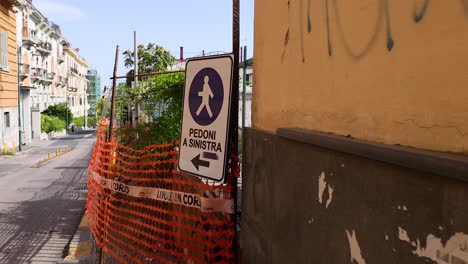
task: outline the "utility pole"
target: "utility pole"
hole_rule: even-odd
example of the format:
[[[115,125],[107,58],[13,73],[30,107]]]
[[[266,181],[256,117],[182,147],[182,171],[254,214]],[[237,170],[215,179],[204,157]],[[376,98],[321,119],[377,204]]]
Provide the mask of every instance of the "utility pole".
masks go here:
[[[137,38],[137,34],[135,30],[134,33],[134,74],[135,72],[134,81],[134,92],[137,88],[138,84],[138,55]],[[134,101],[135,107],[135,113],[133,125],[136,129],[138,127],[139,113],[139,104],[137,96],[135,96],[135,103]]]
[[[117,81],[116,75],[117,76],[118,57],[119,55],[119,47],[117,44],[116,51],[115,62],[114,66],[113,77],[113,83],[111,101],[111,111],[109,129],[108,140],[106,141],[111,142],[112,140],[112,135],[114,123],[115,113],[115,102],[117,85],[116,81]]]
[[[244,134],[245,123],[246,111],[245,109],[246,105],[246,77],[247,57],[247,46],[244,46],[243,51],[243,86],[242,105],[242,135],[245,135]],[[246,138],[243,136],[242,139]]]
[[[239,56],[240,40],[239,36],[240,30],[239,24],[240,16],[240,0],[233,0],[233,15],[232,28],[233,39],[232,46],[234,58],[232,99],[231,103],[230,138],[231,155],[238,157],[238,144],[239,112]],[[237,175],[233,175],[232,184],[232,197],[234,200],[234,238],[232,242],[232,246],[234,251],[234,263],[239,263],[238,234],[237,235],[238,215],[238,200],[237,202],[238,182]],[[230,166],[238,166],[238,164],[233,164],[232,159]]]

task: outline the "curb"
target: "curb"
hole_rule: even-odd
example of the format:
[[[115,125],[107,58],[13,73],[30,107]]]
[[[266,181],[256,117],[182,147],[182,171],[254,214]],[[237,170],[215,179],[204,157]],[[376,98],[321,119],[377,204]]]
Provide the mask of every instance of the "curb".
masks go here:
[[[95,242],[89,229],[88,221],[85,215],[84,215],[77,230],[72,239],[68,247],[68,252],[66,257],[62,261],[58,262],[62,264],[71,263],[91,263],[98,258]]]

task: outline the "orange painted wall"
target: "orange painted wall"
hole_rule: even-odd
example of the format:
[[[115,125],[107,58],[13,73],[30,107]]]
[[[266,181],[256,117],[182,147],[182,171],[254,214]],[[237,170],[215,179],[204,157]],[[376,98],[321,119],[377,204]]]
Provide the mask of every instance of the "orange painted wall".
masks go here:
[[[0,1],[0,31],[7,32],[8,58],[9,71],[0,70],[0,107],[16,107],[18,104],[18,79],[16,43],[16,17],[14,13],[10,4],[5,3],[5,1]]]
[[[436,1],[412,0],[365,0],[359,1],[337,0],[255,0],[255,37],[253,123],[254,127],[271,131],[281,127],[296,127],[349,136],[361,139],[392,144],[398,144],[433,150],[468,153],[468,1],[462,0]]]

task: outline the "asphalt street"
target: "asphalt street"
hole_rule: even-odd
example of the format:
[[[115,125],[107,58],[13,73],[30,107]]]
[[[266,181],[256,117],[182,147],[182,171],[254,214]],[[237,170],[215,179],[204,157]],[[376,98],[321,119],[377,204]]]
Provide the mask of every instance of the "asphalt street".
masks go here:
[[[96,136],[94,131],[84,131],[78,134],[66,136],[58,139],[47,141],[35,141],[25,146],[25,151],[12,157],[0,157],[0,263],[12,263],[16,264],[29,263],[56,263],[63,259],[68,250],[68,245],[80,222],[84,211],[86,197],[87,169],[90,157]],[[71,148],[70,152],[53,159],[36,168],[33,166],[50,154],[55,157],[56,149]]]

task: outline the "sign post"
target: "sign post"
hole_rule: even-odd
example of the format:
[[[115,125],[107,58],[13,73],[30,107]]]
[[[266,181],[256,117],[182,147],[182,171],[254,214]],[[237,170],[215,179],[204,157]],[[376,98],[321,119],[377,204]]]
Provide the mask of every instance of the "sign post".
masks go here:
[[[228,55],[205,57],[190,59],[186,65],[186,70],[183,105],[183,111],[178,168],[180,171],[188,173],[211,180],[220,182],[225,179],[225,169],[228,153],[228,143],[233,71],[234,57],[229,53]]]

